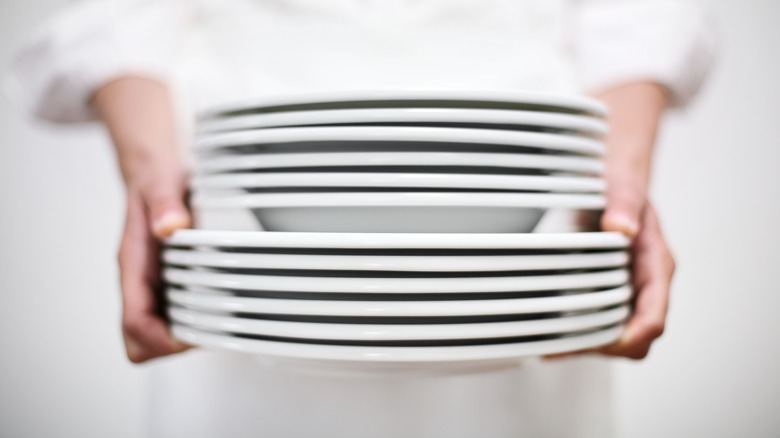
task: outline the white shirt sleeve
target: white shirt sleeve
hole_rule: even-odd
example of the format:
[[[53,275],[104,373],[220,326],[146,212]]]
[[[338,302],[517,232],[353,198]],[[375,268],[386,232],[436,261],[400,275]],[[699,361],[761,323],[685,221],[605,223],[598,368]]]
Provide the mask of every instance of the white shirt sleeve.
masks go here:
[[[41,26],[25,46],[17,53],[7,85],[12,97],[37,117],[56,122],[80,122],[94,120],[96,116],[88,103],[92,95],[100,86],[128,73],[166,81],[169,76],[182,31],[188,23],[191,12],[185,1],[177,0],[90,0],[79,4]]]
[[[583,90],[592,93],[628,82],[643,80],[659,83],[669,89],[672,107],[681,107],[688,103],[699,89],[712,63],[716,45],[715,34],[712,24],[702,9],[694,3],[677,0],[581,0],[574,24],[574,46]]]

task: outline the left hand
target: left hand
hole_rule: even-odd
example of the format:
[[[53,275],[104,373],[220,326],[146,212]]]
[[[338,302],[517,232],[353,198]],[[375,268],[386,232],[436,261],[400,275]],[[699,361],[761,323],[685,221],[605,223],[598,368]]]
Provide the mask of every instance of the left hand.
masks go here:
[[[654,340],[663,335],[665,324],[671,283],[675,268],[675,261],[661,231],[657,215],[652,205],[648,202],[641,211],[641,220],[638,233],[633,240],[631,249],[632,257],[632,282],[635,296],[633,314],[625,326],[624,332],[616,343],[596,350],[600,353],[613,356],[622,356],[634,359],[641,359],[646,357]],[[617,231],[610,222],[610,209],[603,215],[602,228],[606,231]]]
[[[607,148],[606,162],[607,206],[601,220],[601,230],[620,232],[632,238],[632,280],[634,291],[634,309],[619,340],[614,344],[591,351],[607,355],[641,359],[646,357],[654,340],[661,336],[664,330],[672,277],[675,269],[674,259],[662,233],[656,213],[647,196],[653,147],[659,122],[667,103],[666,91],[654,83],[638,82],[624,85],[607,91],[598,96],[610,107],[610,132],[605,141]],[[568,357],[582,352],[550,356],[554,358]]]

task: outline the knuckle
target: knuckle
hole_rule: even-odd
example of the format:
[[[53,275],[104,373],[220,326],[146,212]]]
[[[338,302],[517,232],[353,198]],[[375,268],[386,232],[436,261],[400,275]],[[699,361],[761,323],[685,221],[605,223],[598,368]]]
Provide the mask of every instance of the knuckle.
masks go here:
[[[658,338],[662,336],[665,330],[665,324],[662,322],[652,322],[645,325],[644,329],[649,340],[653,340]]]
[[[147,358],[146,356],[136,351],[133,351],[127,350],[127,357],[129,361],[135,364],[139,364],[145,361]]]
[[[133,250],[133,246],[128,237],[125,235],[120,243],[120,246],[116,254],[116,260],[120,267],[126,265],[131,255]]]
[[[124,267],[126,257],[125,253],[126,251],[122,249],[121,249],[117,252],[116,257],[116,261],[120,268]]]
[[[143,325],[138,320],[134,319],[127,318],[122,321],[122,330],[125,335],[129,338],[136,340],[142,336],[144,332]]]
[[[676,258],[672,252],[667,248],[665,251],[665,258],[667,262],[667,266],[670,273],[672,274],[676,271],[677,267],[677,262]]]

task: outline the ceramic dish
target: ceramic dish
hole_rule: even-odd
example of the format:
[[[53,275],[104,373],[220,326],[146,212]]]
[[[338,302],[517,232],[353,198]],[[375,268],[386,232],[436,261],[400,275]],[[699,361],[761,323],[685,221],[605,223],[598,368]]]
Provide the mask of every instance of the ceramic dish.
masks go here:
[[[199,330],[179,324],[174,324],[171,329],[174,337],[188,344],[218,350],[259,354],[304,359],[355,362],[378,362],[427,363],[484,361],[563,353],[593,348],[609,344],[618,339],[623,330],[621,326],[612,327],[601,330],[544,340],[497,344],[460,346],[412,347],[377,347],[355,346],[323,345],[249,339]]]
[[[166,296],[170,302],[183,307],[205,311],[256,314],[274,314],[326,316],[385,317],[440,317],[521,314],[553,312],[568,312],[599,308],[623,304],[631,299],[632,294],[630,286],[620,287],[590,292],[545,297],[479,300],[475,299],[464,300],[404,301],[305,300],[241,297],[217,290],[186,291],[176,288],[169,288]]]
[[[504,193],[436,192],[333,192],[299,193],[243,194],[228,191],[216,192],[202,192],[193,198],[196,207],[211,208],[268,208],[301,207],[404,207],[412,206],[423,207],[457,207],[540,208],[598,209],[605,207],[605,198],[599,194]]]
[[[583,331],[613,325],[623,321],[629,314],[629,306],[622,306],[617,308],[576,315],[543,319],[480,323],[442,324],[380,324],[349,324],[279,321],[220,315],[179,308],[169,308],[168,313],[172,321],[203,330],[290,338],[369,341],[374,340],[402,341],[407,340],[476,339],[515,337]]]
[[[355,149],[370,150],[376,147],[376,142],[402,147],[411,146],[422,149],[421,143],[437,149],[453,150],[452,144],[466,145],[477,153],[487,145],[509,147],[532,148],[589,155],[603,155],[606,147],[599,141],[574,135],[467,128],[373,126],[333,126],[329,127],[309,127],[262,129],[202,135],[195,143],[195,149],[202,152],[242,146],[247,146],[241,151],[264,150],[264,145],[288,149],[294,149],[290,146],[299,143],[313,144],[318,152],[332,151],[336,152],[351,151]]]
[[[626,269],[559,275],[510,276],[484,276],[441,278],[353,277],[325,277],[237,274],[166,268],[163,272],[165,280],[171,284],[187,286],[191,285],[236,290],[342,293],[469,293],[545,291],[599,288],[622,285],[628,281],[628,273]]]
[[[489,153],[469,152],[332,152],[330,153],[286,153],[213,156],[196,160],[195,169],[197,173],[221,172],[247,170],[322,167],[372,167],[403,166],[408,167],[433,166],[440,167],[449,166],[463,168],[492,168],[518,171],[522,169],[529,169],[590,174],[602,174],[604,167],[603,162],[598,158],[557,156],[536,154]]]
[[[536,234],[428,234],[376,233],[311,233],[218,231],[185,229],[176,231],[171,237],[165,240],[167,245],[176,247],[203,246],[231,248],[275,248],[366,249],[512,249],[520,250],[541,249],[546,250],[621,249],[629,246],[630,240],[621,233],[613,232],[562,233]]]
[[[528,233],[534,230],[547,209],[599,210],[605,207],[605,197],[595,194],[527,193],[423,192],[325,192],[321,193],[285,193],[233,195],[212,193],[197,193],[193,198],[197,222],[201,228],[252,231],[258,226],[267,231],[309,232],[415,233]],[[254,215],[257,223],[247,222],[247,211]],[[228,210],[235,210],[232,216]]]
[[[434,208],[421,206],[401,207],[299,207],[282,208],[276,207],[252,208],[208,208],[196,204],[194,215],[197,228],[211,230],[301,232],[374,233],[532,233],[546,212],[543,208],[441,207]],[[553,231],[574,231],[569,227]]]
[[[242,173],[215,175],[196,177],[191,181],[194,188],[206,190],[215,189],[300,187],[349,187],[416,188],[481,189],[504,190],[575,192],[604,192],[605,182],[602,178],[586,177],[516,175],[482,175],[447,173],[413,173],[347,172],[292,172],[290,173]]]
[[[447,108],[471,108],[494,109],[531,110],[554,112],[587,113],[602,117],[607,114],[607,107],[600,102],[583,96],[573,95],[550,94],[512,90],[424,90],[356,90],[270,96],[227,103],[211,107],[198,115],[202,119],[238,115],[235,113],[260,113],[303,110],[362,108],[430,107]]]
[[[600,136],[605,135],[607,131],[606,123],[601,119],[587,116],[537,111],[502,110],[458,108],[367,108],[308,111],[296,111],[254,114],[206,120],[199,124],[200,133],[266,128],[324,125],[375,124],[385,123],[422,125],[427,124],[496,125],[511,127],[518,129],[541,129],[555,131],[571,131]]]
[[[202,251],[166,249],[163,253],[163,260],[169,264],[181,266],[200,266],[220,268],[315,270],[435,272],[457,272],[586,269],[625,266],[630,258],[625,251],[582,254],[510,255],[449,255],[442,256],[410,255],[340,255],[318,254],[248,254],[232,252]]]

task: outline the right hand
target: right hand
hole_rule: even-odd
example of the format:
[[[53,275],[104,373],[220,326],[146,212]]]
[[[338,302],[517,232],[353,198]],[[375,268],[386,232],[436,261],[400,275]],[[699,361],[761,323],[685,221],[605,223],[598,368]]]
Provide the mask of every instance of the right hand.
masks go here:
[[[92,102],[101,119],[110,131],[127,191],[127,211],[125,227],[119,253],[123,310],[122,315],[122,330],[128,358],[135,363],[186,350],[188,346],[172,338],[161,312],[160,239],[167,237],[177,229],[191,227],[191,216],[185,204],[187,189],[187,173],[179,152],[172,99],[165,84],[141,77],[122,77],[103,86],[96,92]]]
[[[176,229],[190,227],[190,215],[184,204],[186,175],[179,170],[158,175],[150,175],[129,183],[127,189],[127,210],[125,226],[118,257],[121,276],[122,302],[122,329],[127,356],[131,362],[138,363],[157,357],[185,351],[188,346],[172,338],[166,322],[161,313],[159,294],[162,283],[160,277],[160,245],[158,240],[167,237]]]

